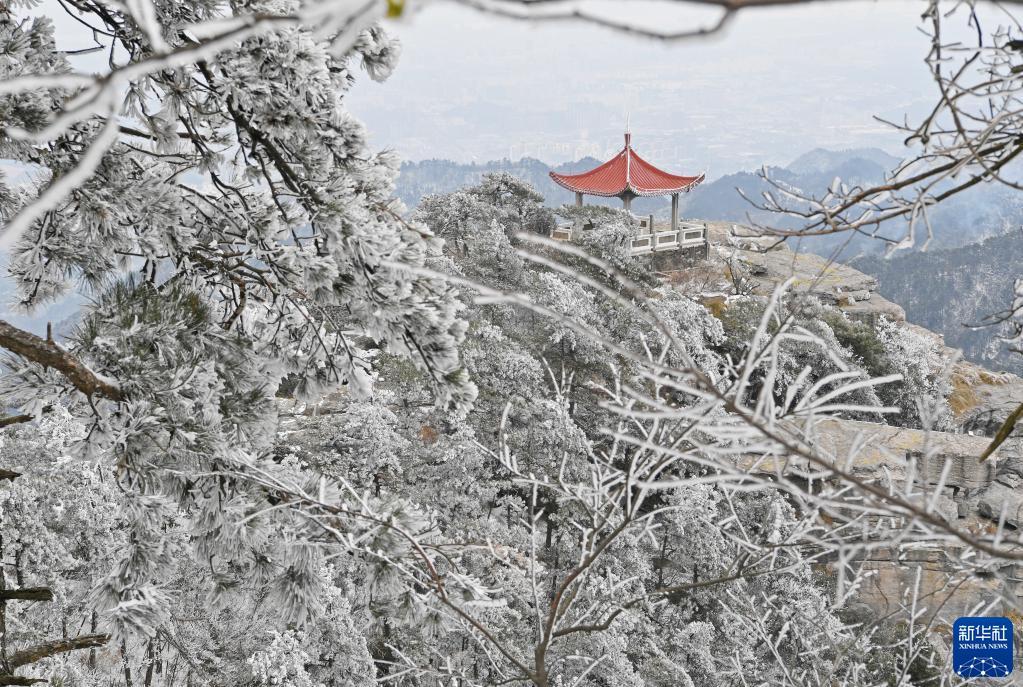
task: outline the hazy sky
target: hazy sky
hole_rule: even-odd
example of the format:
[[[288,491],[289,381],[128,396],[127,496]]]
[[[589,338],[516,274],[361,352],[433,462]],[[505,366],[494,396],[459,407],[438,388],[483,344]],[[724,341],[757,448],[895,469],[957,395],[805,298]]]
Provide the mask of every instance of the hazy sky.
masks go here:
[[[900,119],[904,113],[920,113],[933,98],[933,86],[923,62],[928,40],[918,31],[922,2],[885,0],[881,2],[841,2],[743,12],[724,32],[709,39],[667,44],[574,23],[526,23],[484,15],[461,6],[432,3],[409,20],[386,25],[403,43],[402,59],[392,78],[380,85],[362,77],[349,98],[350,108],[369,125],[373,146],[395,148],[405,159],[446,158],[467,162],[530,155],[551,163],[606,153],[619,148],[626,117],[630,114],[636,148],[654,161],[682,171],[707,170],[710,177],[767,164],[786,164],[808,148],[878,146],[898,155],[901,139],[872,119],[873,114]],[[666,26],[692,25],[708,12],[656,2],[619,2],[610,11],[638,22]]]

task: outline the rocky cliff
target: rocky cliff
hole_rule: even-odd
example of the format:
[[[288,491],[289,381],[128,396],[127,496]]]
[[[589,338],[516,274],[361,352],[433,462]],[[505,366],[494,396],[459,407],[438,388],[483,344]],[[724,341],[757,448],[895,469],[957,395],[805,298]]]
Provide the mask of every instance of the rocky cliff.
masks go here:
[[[826,456],[855,456],[853,471],[858,475],[902,490],[911,479],[914,492],[931,500],[940,516],[961,530],[989,533],[1001,519],[1008,530],[1023,529],[1023,437],[1011,436],[987,462],[978,460],[1005,419],[1023,400],[1023,379],[1013,374],[993,372],[963,359],[960,351],[945,345],[941,336],[907,321],[903,308],[878,294],[876,278],[812,254],[797,253],[773,239],[759,237],[740,225],[712,222],[708,224],[709,260],[666,272],[666,279],[702,293],[705,304],[712,309],[725,307],[736,292],[767,296],[782,282],[839,308],[854,318],[871,322],[883,316],[934,340],[949,360],[950,404],[954,417],[952,432],[935,432],[853,420],[829,419],[815,424],[811,439]],[[943,549],[923,550],[897,560],[891,552],[878,551],[864,566],[873,572],[859,591],[860,601],[879,613],[894,612],[905,600],[903,591],[920,577],[921,593],[931,600],[932,613],[950,621],[981,601],[1004,600],[1004,612],[1023,604],[1023,588],[1018,585],[1015,566],[1007,566],[1000,575],[982,578],[961,576],[950,562],[961,554],[955,546]],[[772,471],[778,467],[761,461],[759,470]]]

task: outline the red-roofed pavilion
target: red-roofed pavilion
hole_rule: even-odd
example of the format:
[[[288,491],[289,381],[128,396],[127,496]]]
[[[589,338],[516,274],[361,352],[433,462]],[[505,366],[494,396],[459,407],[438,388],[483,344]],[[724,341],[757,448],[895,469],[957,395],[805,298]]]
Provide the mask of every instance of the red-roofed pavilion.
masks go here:
[[[705,175],[689,176],[674,175],[659,169],[636,154],[631,147],[631,132],[625,134],[625,146],[615,157],[593,169],[579,174],[559,174],[553,171],[549,174],[555,182],[576,194],[576,206],[583,205],[583,195],[593,195],[605,197],[617,197],[622,199],[626,210],[630,210],[632,198],[639,196],[655,196],[670,195],[672,199],[672,230],[678,229],[678,194],[690,191],[704,180]]]

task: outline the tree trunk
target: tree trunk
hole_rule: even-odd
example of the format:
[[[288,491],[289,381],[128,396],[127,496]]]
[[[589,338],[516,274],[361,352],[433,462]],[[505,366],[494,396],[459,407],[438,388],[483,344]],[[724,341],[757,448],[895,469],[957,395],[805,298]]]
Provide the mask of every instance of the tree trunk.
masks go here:
[[[121,650],[120,651],[122,658],[123,673],[126,687],[132,687],[133,683],[125,644],[122,642]]]
[[[90,648],[88,663],[90,669],[95,670],[97,665],[97,655],[96,648]],[[94,634],[96,633],[97,625],[97,615],[96,611],[91,612],[90,632]]]
[[[7,652],[6,621],[6,599],[0,597],[0,671],[5,672],[10,672],[11,668],[8,664]],[[0,564],[0,592],[6,591],[6,569],[4,565]],[[4,538],[0,534],[0,563],[2,563],[4,552]]]
[[[156,661],[153,640],[151,640],[147,643],[146,656],[146,669],[144,679],[144,686],[149,687],[151,686],[154,669],[154,665]]]

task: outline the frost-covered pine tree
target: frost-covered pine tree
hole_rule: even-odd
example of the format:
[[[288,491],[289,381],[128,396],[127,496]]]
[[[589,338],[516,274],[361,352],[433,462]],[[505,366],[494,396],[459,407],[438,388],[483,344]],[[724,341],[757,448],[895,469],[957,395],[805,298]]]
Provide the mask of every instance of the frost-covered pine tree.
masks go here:
[[[76,450],[115,465],[118,483],[128,493],[134,531],[113,574],[96,590],[94,602],[122,627],[149,631],[165,617],[167,603],[158,583],[168,552],[162,523],[186,512],[186,537],[213,571],[241,579],[269,555],[258,512],[279,502],[264,483],[267,474],[290,469],[274,462],[271,447],[277,424],[275,394],[284,379],[304,399],[341,387],[364,393],[370,384],[366,350],[378,348],[411,360],[438,404],[462,405],[475,394],[457,359],[464,328],[452,286],[408,271],[439,251],[438,242],[424,226],[406,221],[391,194],[397,159],[367,149],[364,128],[345,109],[344,98],[359,62],[375,80],[391,73],[399,47],[364,15],[332,10],[318,22],[314,5],[283,0],[232,3],[145,1],[132,4],[72,2],[63,8],[91,29],[57,42],[47,13],[58,6],[0,8],[0,121],[0,154],[25,174],[0,186],[1,236],[22,309],[30,310],[82,287],[91,299],[67,340],[38,336],[0,321],[0,345],[7,353],[0,400],[15,412],[5,423],[46,415],[58,406],[66,408],[87,427]],[[267,570],[297,618],[307,613],[312,575],[299,549],[286,549]],[[64,44],[91,37],[111,58],[98,77],[79,70]]]
[[[430,265],[475,284],[480,297],[466,302],[470,327],[462,357],[480,392],[473,408],[455,416],[424,402],[399,360],[383,356],[373,361],[378,390],[369,401],[341,398],[322,407],[323,416],[298,420],[280,450],[344,482],[363,498],[364,514],[394,518],[408,538],[375,537],[337,585],[366,590],[356,605],[380,678],[403,684],[431,680],[487,685],[516,680],[537,685],[729,685],[758,680],[763,684],[868,684],[880,674],[864,662],[873,645],[862,627],[851,626],[813,562],[826,547],[810,500],[733,469],[751,451],[785,454],[707,398],[715,391],[729,392],[736,407],[770,407],[776,397],[812,398],[844,364],[800,374],[798,362],[826,360],[835,340],[800,332],[773,314],[780,304],[761,304],[751,329],[768,323],[771,337],[719,319],[681,292],[650,279],[634,261],[618,264],[643,292],[622,302],[598,286],[601,267],[535,239],[530,219],[546,212],[522,183],[497,174],[466,190],[426,199],[415,215],[446,240],[444,255]],[[617,238],[630,229],[622,212],[602,213],[587,240],[595,261],[619,259]],[[663,333],[632,306],[644,296]],[[727,391],[742,377],[744,364],[753,366],[747,391]],[[699,389],[685,381],[698,373],[712,386]],[[770,418],[788,416],[791,409],[775,408]],[[737,338],[751,345],[732,351]]]

